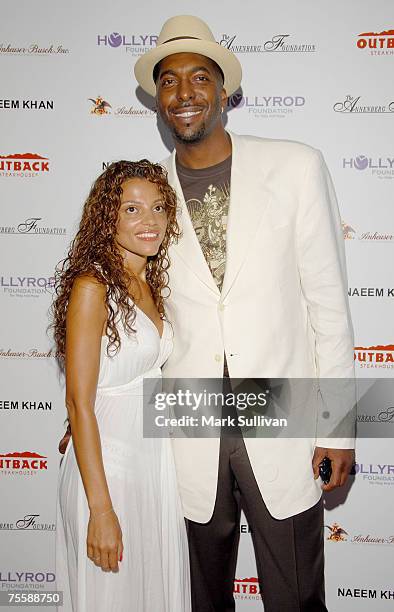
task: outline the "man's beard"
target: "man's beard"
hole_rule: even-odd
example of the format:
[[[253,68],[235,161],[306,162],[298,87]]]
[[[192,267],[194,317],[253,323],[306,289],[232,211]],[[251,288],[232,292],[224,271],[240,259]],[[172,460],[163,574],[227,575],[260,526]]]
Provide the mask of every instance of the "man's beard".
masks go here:
[[[219,95],[214,103],[212,111],[205,121],[193,130],[193,127],[190,131],[187,128],[181,132],[172,124],[165,120],[173,136],[177,142],[184,144],[198,144],[209,134],[215,125],[221,114],[221,101]]]
[[[204,138],[206,130],[206,126],[204,122],[203,124],[198,127],[194,132],[184,133],[179,132],[174,126],[172,132],[175,139],[179,142],[185,144],[196,144],[200,142]]]

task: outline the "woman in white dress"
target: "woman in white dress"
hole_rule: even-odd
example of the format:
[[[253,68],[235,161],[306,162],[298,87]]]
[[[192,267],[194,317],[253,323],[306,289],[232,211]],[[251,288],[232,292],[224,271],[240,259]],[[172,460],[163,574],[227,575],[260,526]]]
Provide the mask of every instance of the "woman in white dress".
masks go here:
[[[54,335],[59,353],[64,360],[66,379],[66,402],[72,436],[61,465],[59,479],[56,557],[57,588],[64,592],[63,612],[190,612],[189,562],[185,525],[177,489],[175,470],[169,438],[143,438],[143,378],[161,376],[160,368],[171,351],[172,329],[164,316],[163,293],[167,282],[168,246],[179,234],[176,218],[176,196],[166,181],[165,170],[143,159],[139,162],[120,161],[110,165],[94,184],[85,204],[79,230],[64,261],[58,271],[57,294],[53,307]]]

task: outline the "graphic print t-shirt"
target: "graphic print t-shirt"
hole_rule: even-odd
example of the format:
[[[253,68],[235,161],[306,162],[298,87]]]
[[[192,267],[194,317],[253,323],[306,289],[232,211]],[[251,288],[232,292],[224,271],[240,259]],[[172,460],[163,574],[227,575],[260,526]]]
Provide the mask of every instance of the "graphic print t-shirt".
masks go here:
[[[225,161],[207,168],[197,169],[184,168],[177,160],[176,166],[178,175],[190,217],[204,255],[213,277],[220,291],[221,290],[225,271],[226,255],[226,235],[230,196],[231,163],[232,159],[231,154]]]

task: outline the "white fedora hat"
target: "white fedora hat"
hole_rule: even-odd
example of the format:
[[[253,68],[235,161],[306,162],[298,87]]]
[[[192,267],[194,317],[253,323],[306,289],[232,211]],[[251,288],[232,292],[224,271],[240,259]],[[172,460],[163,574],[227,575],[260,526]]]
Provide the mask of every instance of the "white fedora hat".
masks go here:
[[[184,52],[200,54],[213,60],[222,70],[224,77],[224,87],[228,96],[234,93],[240,85],[242,74],[241,65],[234,53],[217,43],[207,24],[198,17],[186,15],[173,16],[165,22],[158,38],[157,46],[140,57],[137,61],[134,68],[135,77],[142,88],[152,96],[156,96],[156,86],[152,76],[155,65],[167,56]]]

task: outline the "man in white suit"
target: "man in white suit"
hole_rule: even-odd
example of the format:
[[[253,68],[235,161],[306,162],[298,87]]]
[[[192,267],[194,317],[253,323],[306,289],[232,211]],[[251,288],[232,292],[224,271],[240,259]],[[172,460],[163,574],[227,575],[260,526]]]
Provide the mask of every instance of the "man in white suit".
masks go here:
[[[177,378],[259,378],[264,377],[321,378],[351,378],[353,374],[353,342],[348,305],[343,240],[334,191],[322,155],[313,148],[297,143],[230,134],[225,131],[221,118],[227,99],[241,84],[241,67],[234,53],[216,43],[207,25],[196,17],[180,16],[169,19],[163,26],[157,46],[137,61],[134,72],[141,87],[156,98],[158,112],[174,138],[175,152],[164,162],[172,186],[177,190],[180,209],[179,220],[183,234],[179,244],[171,249],[169,316],[174,328],[174,350],[164,370],[165,377]],[[353,438],[320,437],[313,438],[260,438],[174,439],[174,448],[180,491],[188,526],[194,612],[234,611],[233,586],[238,548],[240,508],[244,510],[251,528],[265,612],[325,611],[324,588],[323,531],[321,489],[330,490],[344,484],[354,459]],[[323,486],[319,477],[319,464],[326,455],[333,463],[330,483]],[[334,428],[339,415],[332,414]]]

